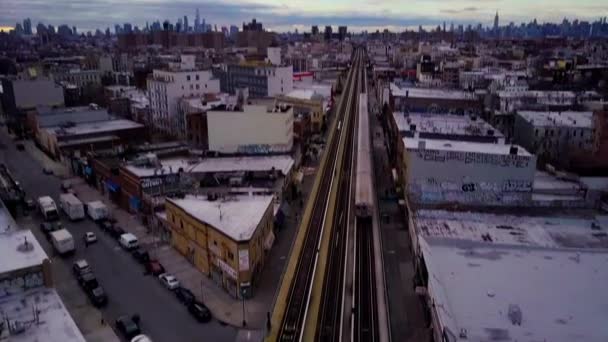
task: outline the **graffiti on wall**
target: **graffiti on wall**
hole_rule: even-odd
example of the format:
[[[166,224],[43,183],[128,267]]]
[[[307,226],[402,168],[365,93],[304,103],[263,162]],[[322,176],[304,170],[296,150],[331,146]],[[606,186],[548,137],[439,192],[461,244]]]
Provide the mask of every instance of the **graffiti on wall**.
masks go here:
[[[43,277],[42,272],[35,272],[31,273],[28,273],[24,275],[13,277],[8,279],[4,279],[0,280],[0,298],[17,293],[33,288],[39,287],[43,285]]]
[[[532,158],[528,156],[505,154],[488,154],[473,152],[445,151],[421,149],[414,150],[409,150],[416,153],[419,158],[425,161],[439,162],[443,163],[453,161],[460,162],[466,164],[481,164],[504,167],[527,168]]]
[[[522,203],[529,199],[532,189],[532,182],[525,180],[505,180],[501,182],[474,182],[466,180],[462,182],[446,181],[442,181],[435,178],[428,178],[419,182],[411,183],[408,187],[408,192],[414,201],[421,203],[457,202],[466,203],[491,204],[505,204]]]

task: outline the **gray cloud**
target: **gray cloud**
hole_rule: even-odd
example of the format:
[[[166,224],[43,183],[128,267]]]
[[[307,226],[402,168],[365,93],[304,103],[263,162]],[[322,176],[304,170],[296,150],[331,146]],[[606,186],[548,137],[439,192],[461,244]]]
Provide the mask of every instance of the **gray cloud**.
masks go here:
[[[440,13],[449,14],[458,14],[465,13],[476,12],[480,10],[480,8],[471,6],[470,7],[466,7],[459,9],[448,9],[440,10]]]

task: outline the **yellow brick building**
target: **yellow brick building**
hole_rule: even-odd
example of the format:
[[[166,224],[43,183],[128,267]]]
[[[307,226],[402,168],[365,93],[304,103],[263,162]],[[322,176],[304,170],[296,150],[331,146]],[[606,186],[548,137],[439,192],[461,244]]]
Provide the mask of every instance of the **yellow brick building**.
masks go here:
[[[252,288],[264,265],[266,251],[270,249],[274,241],[273,226],[274,222],[273,207],[273,196],[238,196],[228,199],[219,199],[211,202],[205,197],[186,196],[184,199],[168,198],[166,202],[167,221],[171,229],[171,244],[198,269],[212,279],[234,297],[240,298],[241,294],[247,298],[252,296]]]

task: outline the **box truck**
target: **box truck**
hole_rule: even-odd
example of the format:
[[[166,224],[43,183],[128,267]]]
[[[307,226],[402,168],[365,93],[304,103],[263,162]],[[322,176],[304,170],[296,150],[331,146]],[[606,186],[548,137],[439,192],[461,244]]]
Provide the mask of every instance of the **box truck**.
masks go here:
[[[41,213],[45,221],[55,221],[59,220],[59,216],[56,205],[53,199],[49,196],[44,196],[39,198],[38,199],[38,206]]]
[[[94,221],[97,221],[108,218],[109,216],[108,208],[106,206],[102,201],[93,201],[87,203],[87,213],[90,218]]]
[[[65,193],[61,194],[59,200],[61,208],[72,221],[82,219],[85,217],[84,207],[82,202],[72,193]]]
[[[61,255],[72,253],[75,251],[75,245],[73,237],[66,229],[61,229],[51,233],[51,241],[53,246],[57,252]]]

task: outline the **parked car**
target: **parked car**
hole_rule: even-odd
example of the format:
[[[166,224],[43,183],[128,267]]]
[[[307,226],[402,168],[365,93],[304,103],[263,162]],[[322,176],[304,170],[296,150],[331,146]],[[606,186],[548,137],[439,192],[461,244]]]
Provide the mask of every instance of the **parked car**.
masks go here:
[[[97,286],[97,287],[85,289],[85,291],[87,295],[93,304],[94,306],[99,307],[106,305],[108,301],[107,296],[105,292],[101,286]]]
[[[132,338],[130,342],[152,342],[152,339],[146,335],[142,334],[141,334],[139,335],[138,335],[133,338]]]
[[[195,297],[193,293],[188,289],[184,288],[180,286],[175,289],[174,292],[179,301],[184,304],[189,305],[193,302],[195,301]]]
[[[177,288],[180,284],[176,277],[170,274],[166,273],[159,275],[159,278],[161,282],[164,286],[170,290],[173,290]]]
[[[95,234],[92,232],[86,232],[84,235],[84,239],[85,243],[90,244],[97,242],[97,238]]]
[[[79,284],[86,290],[94,289],[95,288],[99,287],[99,284],[95,276],[92,272],[86,272],[77,277]]]
[[[24,205],[26,209],[30,210],[34,210],[36,209],[36,205],[33,199],[29,198],[25,198],[27,199],[24,199]]]
[[[195,301],[188,305],[188,311],[200,322],[209,322],[212,318],[210,310],[203,304],[199,302]]]
[[[62,223],[58,221],[54,221],[56,222],[44,222],[40,224],[40,228],[41,230],[44,234],[47,239],[50,240],[52,232],[63,229],[62,228]]]
[[[48,167],[44,167],[43,170],[42,170],[44,174],[49,175],[53,175],[53,170]]]
[[[97,222],[99,226],[102,230],[107,232],[111,232],[113,228],[113,222],[107,219],[102,219],[98,221]]]
[[[145,265],[146,272],[155,276],[161,275],[161,274],[165,273],[165,270],[161,263],[157,260],[149,260]]]
[[[144,263],[148,262],[150,260],[149,253],[145,250],[141,248],[138,248],[132,251],[132,255],[138,262],[143,264]]]
[[[125,233],[121,235],[120,234],[119,241],[120,245],[125,249],[129,251],[138,248],[139,244],[137,237],[134,234],[130,233]]]
[[[139,325],[132,317],[125,316],[121,316],[115,322],[117,330],[119,330],[128,340],[140,334],[141,333]]]
[[[85,273],[93,272],[90,266],[86,260],[84,259],[79,259],[73,263],[73,273],[77,276],[79,276]]]
[[[126,233],[122,228],[116,225],[113,225],[111,230],[109,231],[111,236],[116,239],[119,239],[122,235]]]

